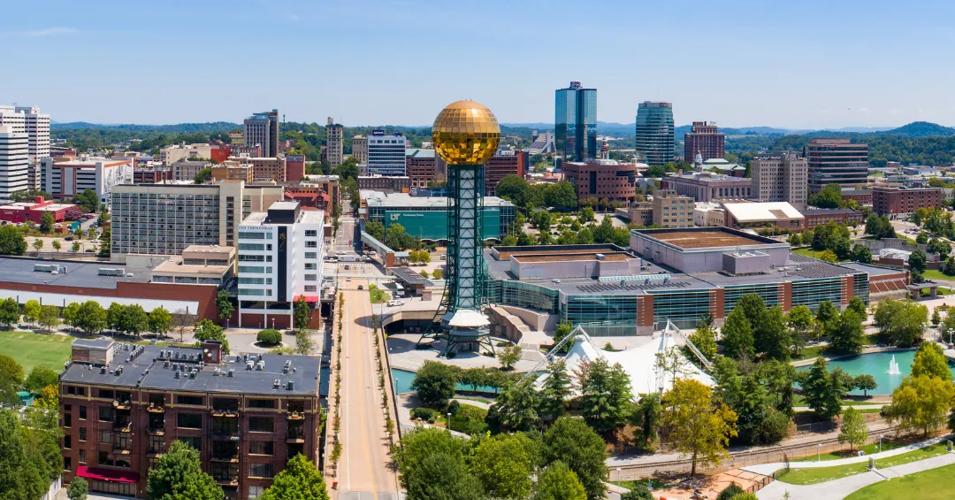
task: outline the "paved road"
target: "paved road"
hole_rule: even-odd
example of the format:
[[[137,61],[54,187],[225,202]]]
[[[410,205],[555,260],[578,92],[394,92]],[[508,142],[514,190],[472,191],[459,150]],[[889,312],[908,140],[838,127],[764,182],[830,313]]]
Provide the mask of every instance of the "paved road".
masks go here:
[[[342,377],[341,428],[342,456],[338,472],[339,498],[350,500],[386,500],[399,498],[396,474],[390,467],[390,462],[384,416],[381,405],[381,394],[377,382],[374,335],[371,325],[372,308],[367,291],[350,290],[344,290],[344,326],[342,346]]]

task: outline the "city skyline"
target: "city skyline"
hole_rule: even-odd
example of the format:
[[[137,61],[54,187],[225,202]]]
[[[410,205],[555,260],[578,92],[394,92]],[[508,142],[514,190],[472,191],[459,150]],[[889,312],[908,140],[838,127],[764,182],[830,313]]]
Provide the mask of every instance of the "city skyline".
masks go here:
[[[938,1],[899,5],[887,2],[781,5],[737,1],[712,4],[685,1],[657,5],[603,4],[595,16],[565,22],[570,3],[482,4],[478,7],[390,2],[359,10],[347,2],[291,3],[276,7],[263,2],[250,2],[240,9],[225,3],[152,5],[131,11],[112,1],[78,7],[64,1],[9,5],[0,27],[10,67],[18,69],[5,82],[4,101],[41,107],[60,122],[167,124],[224,120],[239,123],[250,109],[280,109],[290,121],[322,122],[327,115],[344,124],[426,125],[444,102],[467,96],[487,103],[504,123],[550,122],[553,112],[553,90],[577,79],[598,90],[599,121],[630,124],[640,101],[672,101],[676,124],[708,119],[722,126],[771,126],[796,129],[897,126],[917,119],[955,125],[955,100],[944,86],[955,70],[937,63],[955,37],[945,26],[955,7]],[[552,38],[532,26],[559,26],[565,36],[586,38],[589,43],[555,46]],[[553,64],[560,58],[587,61],[586,65]],[[338,51],[318,50],[335,38]],[[717,29],[716,42],[701,43]],[[248,37],[254,31],[268,32],[270,36]],[[704,48],[712,53],[694,57]]]

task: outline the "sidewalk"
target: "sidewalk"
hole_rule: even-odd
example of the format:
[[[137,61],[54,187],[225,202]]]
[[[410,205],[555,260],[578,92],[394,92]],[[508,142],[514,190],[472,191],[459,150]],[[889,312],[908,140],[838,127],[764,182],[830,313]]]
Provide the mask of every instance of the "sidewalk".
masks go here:
[[[779,481],[775,481],[762,489],[757,493],[757,497],[762,500],[781,500],[785,498],[821,500],[842,499],[853,492],[867,486],[887,479],[900,477],[948,465],[955,464],[955,454],[949,453],[943,455],[874,471],[870,471],[826,482],[810,485],[793,485]]]
[[[791,469],[798,468],[810,468],[831,467],[863,462],[868,462],[869,458],[879,459],[902,454],[942,442],[950,437],[948,435],[912,443],[908,445],[874,454],[850,457],[841,459],[818,461],[793,461],[788,464]],[[788,465],[784,462],[771,463],[740,467],[744,470],[770,476],[777,470],[784,468]]]

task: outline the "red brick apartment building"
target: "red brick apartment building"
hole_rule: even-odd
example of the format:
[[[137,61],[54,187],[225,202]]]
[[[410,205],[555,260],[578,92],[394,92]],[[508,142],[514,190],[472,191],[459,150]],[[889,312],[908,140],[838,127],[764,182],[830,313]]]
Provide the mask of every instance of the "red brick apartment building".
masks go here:
[[[79,339],[73,344],[71,360],[60,377],[60,419],[64,434],[62,446],[66,482],[76,477],[86,477],[91,492],[145,497],[148,471],[161,453],[176,439],[198,449],[203,467],[232,499],[258,498],[290,459],[300,452],[315,462],[319,445],[320,412],[318,388],[319,359],[305,356],[257,355],[223,355],[217,342],[207,342],[197,349],[120,344],[109,339]]]
[[[561,167],[566,179],[575,186],[579,203],[588,200],[596,201],[598,200],[617,201],[626,203],[635,200],[635,180],[637,173],[637,164],[619,163],[613,160],[589,160],[585,162],[565,162]]]
[[[485,167],[485,194],[489,196],[496,196],[496,187],[503,178],[508,175],[516,175],[523,178],[528,168],[529,154],[525,151],[516,151],[503,154],[497,154],[490,158]]]
[[[931,208],[943,206],[944,200],[944,192],[942,188],[924,187],[882,186],[871,187],[873,211],[881,215],[907,213],[911,213],[920,208]]]

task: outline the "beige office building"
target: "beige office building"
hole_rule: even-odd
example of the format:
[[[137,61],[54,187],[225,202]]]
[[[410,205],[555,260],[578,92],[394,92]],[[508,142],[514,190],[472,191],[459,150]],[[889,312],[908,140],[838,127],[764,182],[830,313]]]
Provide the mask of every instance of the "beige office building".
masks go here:
[[[671,191],[659,191],[653,195],[653,224],[658,227],[673,228],[691,227],[693,224],[693,212],[695,205],[693,198],[677,194]]]
[[[791,154],[785,154],[780,156],[761,156],[753,159],[750,164],[752,183],[753,181],[752,196],[761,202],[788,202],[799,210],[806,207],[808,193],[808,163],[806,158]]]
[[[344,134],[343,125],[334,123],[333,117],[328,117],[326,129],[326,155],[328,163],[331,167],[335,167],[341,164],[343,160],[343,142]]]
[[[352,152],[351,157],[355,159],[356,163],[360,165],[367,164],[368,158],[368,140],[366,136],[362,135],[355,135],[352,140]]]
[[[191,245],[236,246],[239,223],[250,213],[265,210],[271,203],[283,200],[283,188],[276,185],[247,185],[242,181],[227,180],[213,184],[193,185],[157,184],[127,184],[114,186],[111,203],[111,252],[114,260],[124,260],[128,254],[162,255],[181,255],[182,251]]]

